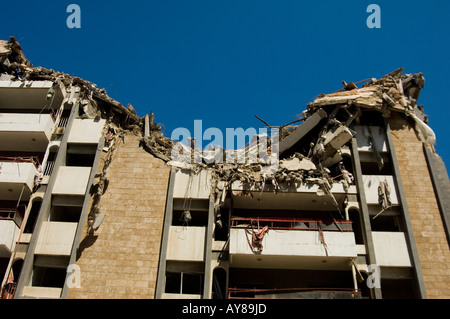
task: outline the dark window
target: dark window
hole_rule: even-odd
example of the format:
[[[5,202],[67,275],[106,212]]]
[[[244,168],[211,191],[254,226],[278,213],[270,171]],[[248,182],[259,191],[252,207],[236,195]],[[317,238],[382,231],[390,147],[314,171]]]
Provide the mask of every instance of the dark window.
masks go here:
[[[203,290],[203,279],[204,275],[199,273],[181,272],[176,273],[170,272],[166,272],[166,283],[165,292],[168,293],[191,294],[202,294]]]
[[[168,273],[170,272],[166,273],[166,283],[165,292],[168,293],[182,293],[180,292],[181,286],[181,274],[179,273]]]
[[[50,217],[50,221],[61,222],[79,222],[79,221],[81,214],[82,207],[70,206],[53,206],[51,212]]]
[[[32,202],[32,206],[30,210],[26,225],[25,226],[24,233],[33,233],[34,229],[37,219],[41,206],[42,202],[41,200],[35,200]]]
[[[66,273],[66,268],[55,268],[39,267],[35,267],[33,271],[33,286],[48,287],[52,287],[59,288],[64,286],[64,284],[67,272]]]
[[[206,211],[179,211],[177,210],[173,212],[173,214],[172,225],[177,226],[207,226],[208,222],[208,212]]]
[[[66,162],[66,166],[90,167],[93,166],[94,161],[97,147],[98,146],[93,144],[89,145],[85,145],[69,144],[67,150]]]

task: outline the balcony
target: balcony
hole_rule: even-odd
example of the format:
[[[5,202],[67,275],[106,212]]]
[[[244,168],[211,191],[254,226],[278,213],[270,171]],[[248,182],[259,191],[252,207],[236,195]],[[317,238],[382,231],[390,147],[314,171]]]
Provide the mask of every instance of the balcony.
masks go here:
[[[51,114],[10,113],[0,113],[0,151],[19,151],[40,152],[44,152],[50,139],[54,124]]]
[[[107,121],[102,119],[98,121],[90,119],[74,119],[71,130],[69,134],[68,143],[73,144],[93,144],[97,145],[102,134],[103,128],[106,122]]]
[[[177,170],[175,177],[174,193],[173,198],[209,199],[210,194],[211,182],[211,173],[206,170],[202,170],[197,174],[189,171],[181,170]]]
[[[0,94],[2,97],[0,100],[0,109],[17,110],[32,110],[38,112],[46,107],[54,109],[58,109],[62,103],[66,93],[64,87],[55,87],[53,81],[0,81]]]
[[[25,286],[23,290],[22,297],[34,298],[53,299],[58,299],[61,297],[62,289],[63,288],[45,287]]]
[[[9,257],[14,249],[14,245],[21,227],[22,223],[23,215],[16,209],[0,209],[0,258],[5,257]]]
[[[348,269],[349,258],[357,256],[357,249],[351,221],[326,221],[311,219],[261,218],[247,218],[233,217],[230,233],[230,265],[234,267],[255,268],[300,269]],[[253,233],[261,234],[263,229],[267,230],[260,240],[260,245],[253,239]]]
[[[36,158],[8,157],[0,157],[0,200],[8,200],[22,198],[28,198],[31,194],[34,185],[35,177],[38,172],[38,162]]]
[[[385,232],[373,231],[372,234],[373,240],[376,259],[379,266],[390,267],[412,267],[407,244],[404,232]]]
[[[204,261],[204,256],[205,232],[206,227],[182,226],[171,226],[169,233],[167,257],[167,260],[197,261]]]
[[[39,236],[35,252],[35,254],[39,255],[62,256],[70,256],[76,231],[79,223],[63,222],[47,222],[49,221],[43,223]]]
[[[53,195],[85,195],[91,171],[91,167],[62,166],[61,166],[57,172],[57,176],[53,190]]]

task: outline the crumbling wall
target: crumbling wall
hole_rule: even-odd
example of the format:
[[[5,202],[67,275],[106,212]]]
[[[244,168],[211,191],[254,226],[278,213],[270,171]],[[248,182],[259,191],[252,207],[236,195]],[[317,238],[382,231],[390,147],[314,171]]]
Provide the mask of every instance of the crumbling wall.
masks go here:
[[[80,269],[81,288],[71,288],[67,298],[76,299],[92,298],[113,299],[154,298],[161,238],[170,168],[162,161],[152,156],[139,147],[140,136],[129,132],[115,140],[115,149],[105,175],[108,182],[97,205],[99,210],[105,217],[100,227],[94,233],[89,227],[89,222],[85,226],[85,233],[80,245],[78,257],[76,262]],[[102,172],[103,165],[101,163],[98,172]]]
[[[389,121],[391,127],[393,142],[403,185],[412,225],[427,295],[429,299],[444,298],[450,298],[450,252],[443,224],[425,157],[423,151],[422,144],[417,138],[414,129],[408,121],[399,114],[392,114]]]

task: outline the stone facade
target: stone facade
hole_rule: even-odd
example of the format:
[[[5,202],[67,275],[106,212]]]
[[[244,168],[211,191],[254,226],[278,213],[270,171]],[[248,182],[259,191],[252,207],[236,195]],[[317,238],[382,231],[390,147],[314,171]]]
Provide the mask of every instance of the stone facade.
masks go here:
[[[406,119],[399,114],[392,114],[390,120],[392,136],[408,207],[421,266],[426,289],[427,297],[431,299],[444,298],[450,298],[450,252],[439,208],[437,203],[422,144],[416,136],[414,129]]]
[[[139,147],[139,137],[128,132],[123,140],[116,139],[117,146],[112,155],[112,160],[107,170],[108,186],[100,201],[100,211],[106,215],[98,231],[90,235],[85,232],[80,245],[80,250],[77,264],[80,268],[81,288],[70,288],[68,298],[75,299],[89,298],[112,299],[154,298],[160,249],[160,245],[170,170],[161,160],[157,159]],[[102,161],[98,170],[102,170]]]

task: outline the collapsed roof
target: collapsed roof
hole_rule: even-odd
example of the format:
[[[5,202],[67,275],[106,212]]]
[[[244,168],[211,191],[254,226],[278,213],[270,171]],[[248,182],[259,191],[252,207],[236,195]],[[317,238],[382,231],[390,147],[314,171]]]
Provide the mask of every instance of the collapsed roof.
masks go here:
[[[318,183],[324,191],[328,190],[333,182],[351,182],[344,173],[340,181],[331,178],[331,167],[345,173],[347,171],[342,165],[342,151],[356,133],[351,128],[353,123],[358,123],[365,112],[376,112],[387,119],[393,111],[403,114],[413,122],[419,139],[433,148],[436,142],[434,133],[427,124],[427,118],[421,105],[416,104],[425,81],[422,73],[403,75],[402,67],[378,79],[370,79],[355,83],[343,83],[344,87],[340,90],[329,94],[321,94],[309,104],[298,121],[301,125],[288,125],[279,127],[279,142],[278,149],[280,162],[276,169],[268,169],[270,164],[263,160],[251,163],[224,163],[210,160],[218,153],[227,151],[219,148],[211,150],[202,150],[193,146],[189,147],[164,136],[159,125],[155,124],[153,113],[142,118],[137,115],[135,110],[130,104],[126,107],[108,96],[105,90],[88,81],[43,67],[35,67],[25,58],[20,45],[13,36],[9,41],[0,41],[0,80],[21,81],[52,81],[55,86],[63,87],[68,92],[71,87],[79,87],[81,91],[81,116],[87,118],[105,118],[108,123],[125,130],[144,132],[141,145],[146,151],[159,158],[171,166],[196,171],[205,168],[211,169],[215,178],[228,184],[238,180],[251,186],[257,186],[263,189],[266,183],[272,183],[278,189],[280,183]],[[174,161],[171,155],[175,146],[189,155],[186,161]],[[231,151],[236,153],[243,152],[245,157],[254,150],[254,145],[247,145],[244,149]],[[274,150],[268,138],[268,153]],[[193,162],[189,158],[201,159]],[[359,83],[365,83],[359,88]]]

